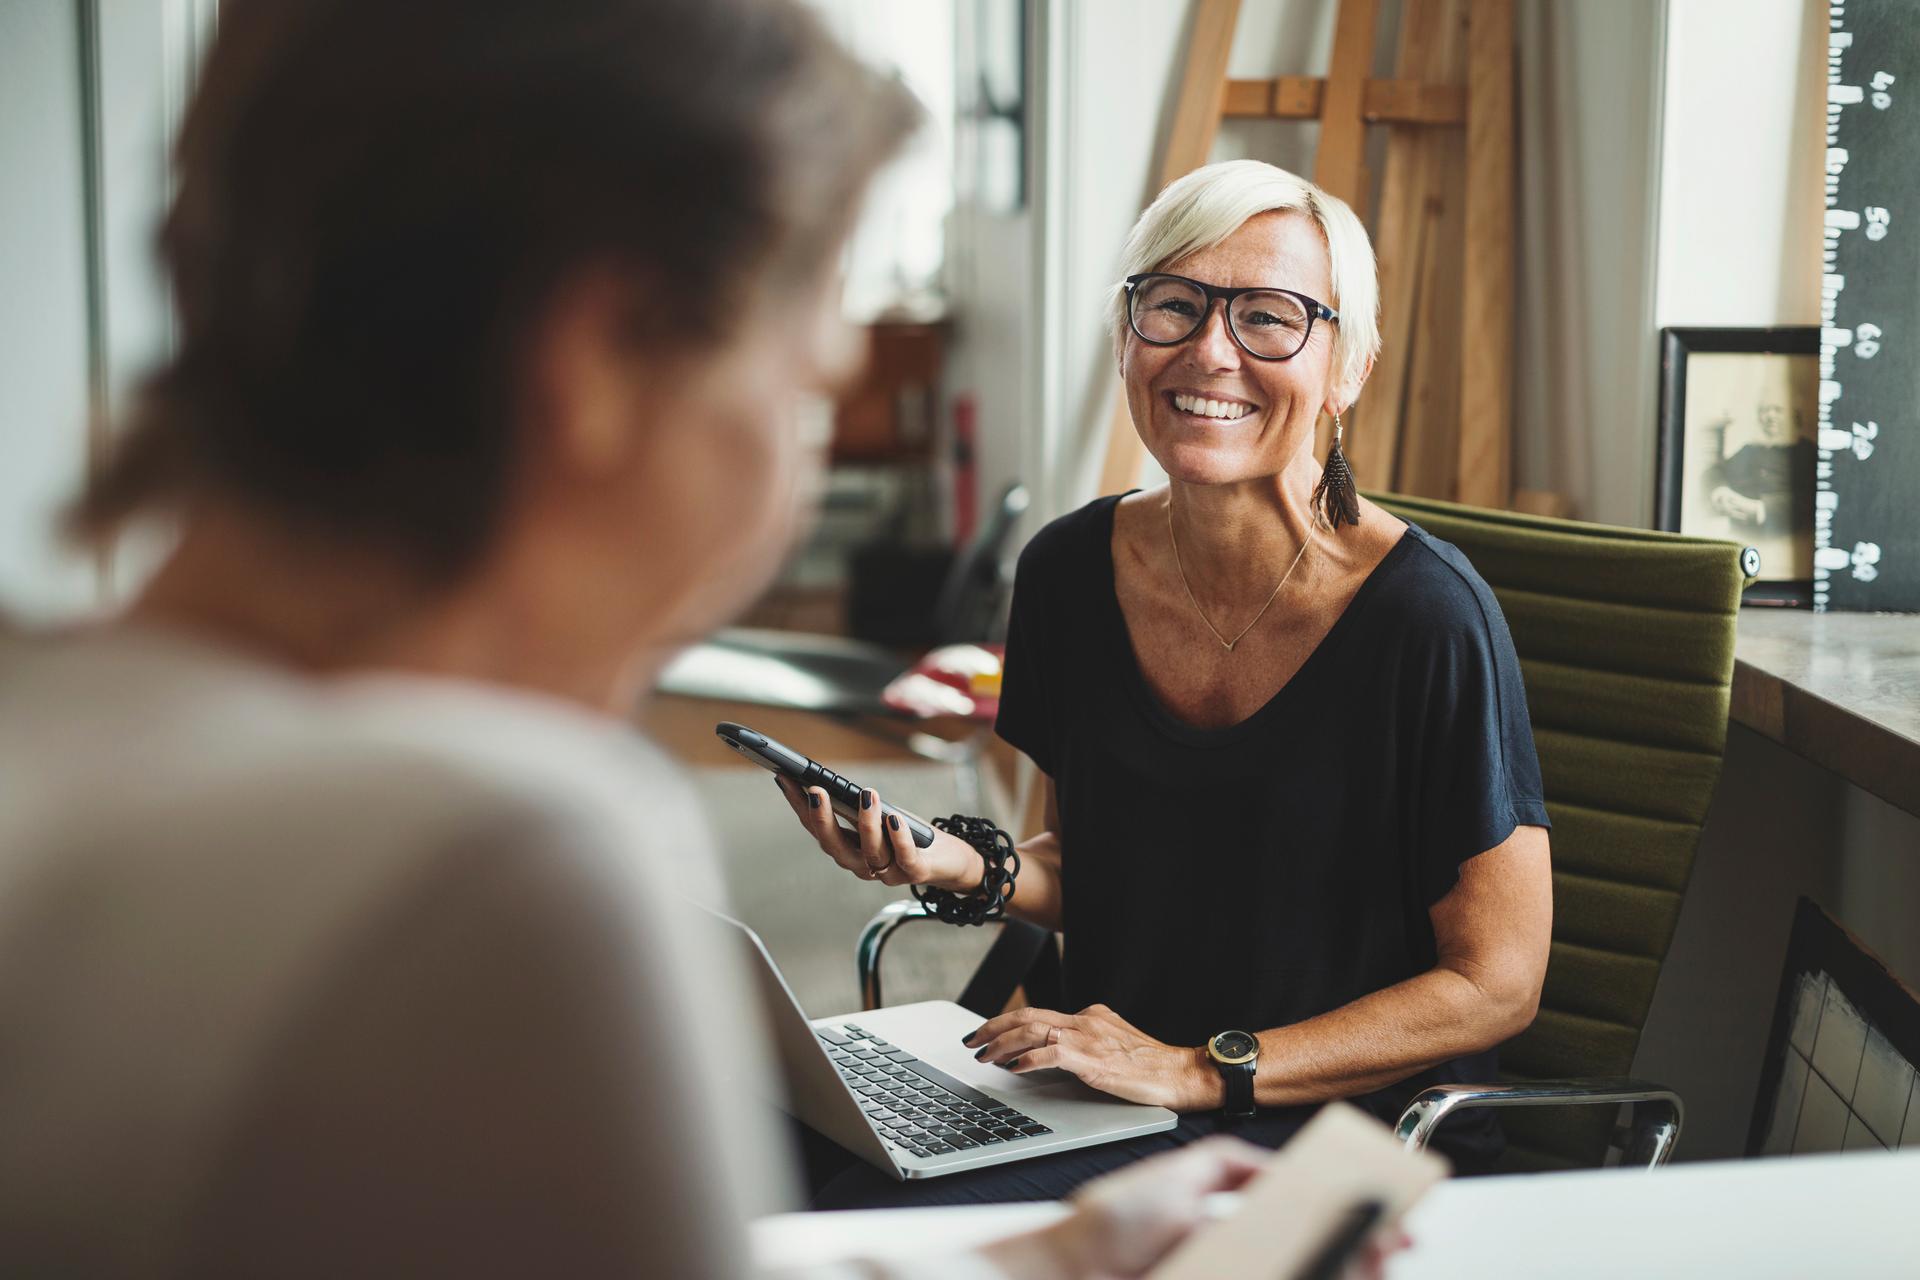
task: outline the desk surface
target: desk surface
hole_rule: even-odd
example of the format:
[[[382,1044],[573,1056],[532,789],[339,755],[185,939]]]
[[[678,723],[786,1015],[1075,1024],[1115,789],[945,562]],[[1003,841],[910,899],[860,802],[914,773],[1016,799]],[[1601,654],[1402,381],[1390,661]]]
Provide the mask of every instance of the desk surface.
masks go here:
[[[1464,1180],[1443,1184],[1417,1206],[1406,1225],[1415,1245],[1388,1266],[1388,1280],[1437,1280],[1442,1277],[1551,1276],[1572,1280],[1620,1276],[1781,1278],[1821,1276],[1871,1278],[1916,1275],[1916,1250],[1906,1226],[1920,1200],[1920,1150],[1682,1164],[1653,1172],[1622,1170]]]
[[[1459,1180],[1440,1184],[1417,1206],[1406,1224],[1414,1245],[1390,1261],[1387,1280],[1520,1277],[1748,1277],[1764,1280],[1817,1276],[1910,1277],[1916,1274],[1916,1248],[1907,1225],[1920,1198],[1920,1150],[1677,1165],[1652,1173],[1624,1170]],[[783,1215],[753,1224],[753,1253],[763,1264],[792,1266],[850,1257],[907,1258],[944,1252],[1044,1224],[1064,1212],[1057,1204]]]
[[[1911,813],[1920,814],[1920,615],[1813,613],[1805,610],[1748,608],[1740,612],[1730,718]]]

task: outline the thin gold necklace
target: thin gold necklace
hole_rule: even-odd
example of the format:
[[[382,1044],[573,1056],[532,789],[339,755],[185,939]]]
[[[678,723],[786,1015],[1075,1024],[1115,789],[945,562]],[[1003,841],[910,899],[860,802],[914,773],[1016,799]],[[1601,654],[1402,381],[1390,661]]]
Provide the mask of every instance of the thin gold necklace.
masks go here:
[[[1171,514],[1171,494],[1166,509],[1169,538],[1180,579],[1191,604],[1209,630],[1228,652],[1232,652],[1236,646],[1257,624],[1288,582],[1303,559],[1308,548],[1313,542],[1314,529],[1310,522],[1308,534],[1295,559],[1253,619],[1231,641],[1223,636],[1207,617],[1191,590],[1182,565]]]

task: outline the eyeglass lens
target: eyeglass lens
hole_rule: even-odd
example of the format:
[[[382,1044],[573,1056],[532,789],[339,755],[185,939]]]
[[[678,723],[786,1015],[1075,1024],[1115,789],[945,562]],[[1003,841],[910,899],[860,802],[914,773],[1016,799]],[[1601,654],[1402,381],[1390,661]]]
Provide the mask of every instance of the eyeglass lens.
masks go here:
[[[1237,296],[1229,306],[1229,322],[1235,336],[1248,351],[1264,358],[1287,358],[1297,353],[1305,343],[1312,321],[1302,301],[1284,292],[1262,290]],[[1141,281],[1130,295],[1131,321],[1140,336],[1150,342],[1166,344],[1182,342],[1198,329],[1210,311],[1210,300],[1195,284],[1175,277],[1155,276]]]

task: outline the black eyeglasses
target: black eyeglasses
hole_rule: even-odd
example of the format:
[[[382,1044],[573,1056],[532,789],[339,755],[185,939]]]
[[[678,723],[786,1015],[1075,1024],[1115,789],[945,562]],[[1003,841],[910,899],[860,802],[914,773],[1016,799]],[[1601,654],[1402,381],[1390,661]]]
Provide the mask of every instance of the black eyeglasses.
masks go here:
[[[1261,360],[1287,360],[1304,348],[1315,320],[1338,321],[1337,313],[1319,301],[1295,291],[1263,287],[1225,288],[1166,273],[1146,273],[1129,276],[1123,284],[1128,293],[1128,320],[1133,332],[1143,341],[1155,346],[1171,346],[1184,342],[1203,326],[1216,298],[1224,302],[1229,332],[1246,353]]]

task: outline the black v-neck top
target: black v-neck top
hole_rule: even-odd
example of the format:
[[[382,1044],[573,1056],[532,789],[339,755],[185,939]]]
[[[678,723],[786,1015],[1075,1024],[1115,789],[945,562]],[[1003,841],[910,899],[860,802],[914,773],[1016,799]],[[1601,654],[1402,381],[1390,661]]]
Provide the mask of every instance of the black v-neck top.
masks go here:
[[[1195,1046],[1221,1030],[1263,1031],[1318,1015],[1434,967],[1437,950],[1428,911],[1455,885],[1460,863],[1503,842],[1518,825],[1549,825],[1520,673],[1509,632],[1490,590],[1457,549],[1411,524],[1297,673],[1257,712],[1229,728],[1203,729],[1182,722],[1161,703],[1141,673],[1115,590],[1111,538],[1118,497],[1102,498],[1047,525],[1022,552],[1016,578],[997,731],[1055,780],[1061,817],[1064,969],[1069,1011],[1103,1002],[1154,1038]],[[1414,1093],[1434,1083],[1496,1080],[1496,1054],[1491,1051],[1456,1060],[1357,1101],[1391,1122]],[[1485,1165],[1501,1144],[1491,1113],[1482,1109],[1443,1128],[1439,1145],[1467,1167]],[[1276,1138],[1293,1129],[1299,1116],[1273,1114]]]

